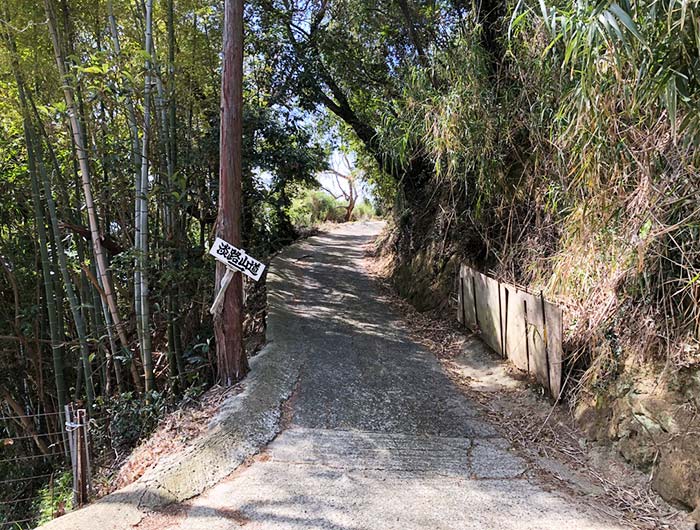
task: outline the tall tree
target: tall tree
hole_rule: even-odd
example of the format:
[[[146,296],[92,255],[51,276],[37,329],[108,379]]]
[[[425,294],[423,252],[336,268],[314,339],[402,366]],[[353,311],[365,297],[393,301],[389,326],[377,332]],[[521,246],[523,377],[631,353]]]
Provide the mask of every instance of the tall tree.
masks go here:
[[[2,37],[10,55],[10,63],[17,86],[22,118],[22,123],[27,153],[27,159],[31,182],[31,189],[36,231],[38,236],[47,313],[49,325],[58,411],[62,422],[64,407],[66,403],[66,386],[64,370],[64,349],[61,341],[52,265],[48,252],[48,241],[45,222],[44,210],[40,195],[33,127],[28,109],[24,80],[21,74],[17,50],[13,36],[7,31],[2,31]]]
[[[24,119],[24,131],[26,140],[28,164],[31,181],[31,186],[34,209],[36,230],[38,235],[45,295],[46,309],[49,323],[54,371],[57,394],[57,404],[62,418],[64,407],[66,403],[66,386],[64,376],[63,348],[60,337],[55,291],[55,286],[53,278],[53,269],[48,252],[49,245],[46,230],[44,211],[39,189],[35,150],[32,135],[31,126],[26,108],[23,88],[18,77],[19,91],[23,109]],[[81,347],[87,343],[81,342]]]
[[[141,265],[139,252],[140,244],[140,207],[141,185],[141,147],[136,116],[135,106],[131,94],[131,82],[121,71],[122,64],[120,39],[112,0],[107,3],[108,17],[113,49],[117,65],[120,70],[120,82],[124,87],[129,89],[125,96],[125,101],[127,112],[126,116],[131,140],[131,165],[133,173],[134,193],[134,267],[133,271],[134,285],[134,307],[137,333],[140,346],[142,341],[141,292]],[[132,379],[136,382],[140,382],[135,363],[131,362]]]

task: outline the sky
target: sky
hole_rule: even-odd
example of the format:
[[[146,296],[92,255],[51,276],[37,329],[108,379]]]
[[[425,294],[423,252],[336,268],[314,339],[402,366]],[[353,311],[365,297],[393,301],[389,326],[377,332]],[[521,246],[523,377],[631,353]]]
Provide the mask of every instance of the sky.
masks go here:
[[[346,175],[350,173],[354,167],[352,155],[345,156],[342,152],[335,150],[331,155],[329,162],[330,167],[342,174]],[[342,198],[342,194],[338,186],[335,176],[332,174],[318,174],[317,179],[321,185],[333,194]],[[371,190],[367,184],[360,182],[356,186],[358,194],[359,202],[363,200],[371,200],[372,197]],[[272,176],[266,172],[262,172],[260,176],[265,185],[268,186]],[[339,179],[341,184],[347,189],[347,183],[343,179]]]
[[[354,167],[352,155],[345,156],[342,152],[335,150],[332,154],[329,161],[329,165],[334,169],[340,173],[346,175],[350,173]],[[321,174],[316,177],[320,184],[336,196],[341,195],[335,176],[331,174]],[[356,187],[360,200],[367,200],[371,199],[371,191],[366,184],[359,182]],[[342,186],[347,190],[347,184],[343,179],[339,179]]]

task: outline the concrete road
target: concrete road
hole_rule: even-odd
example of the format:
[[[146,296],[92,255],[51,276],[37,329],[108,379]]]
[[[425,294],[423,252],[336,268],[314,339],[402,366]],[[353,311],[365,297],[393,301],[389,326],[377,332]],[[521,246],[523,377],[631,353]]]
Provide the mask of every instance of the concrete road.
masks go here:
[[[138,527],[200,530],[249,529],[581,529],[618,528],[580,500],[556,491],[557,484],[541,484],[519,456],[450,381],[432,354],[410,340],[399,315],[386,303],[362,265],[364,246],[379,233],[382,223],[349,224],[291,247],[272,262],[268,283],[270,306],[267,334],[273,348],[286,350],[303,363],[295,392],[287,404],[285,428],[259,456],[224,481],[165,515],[147,517]]]

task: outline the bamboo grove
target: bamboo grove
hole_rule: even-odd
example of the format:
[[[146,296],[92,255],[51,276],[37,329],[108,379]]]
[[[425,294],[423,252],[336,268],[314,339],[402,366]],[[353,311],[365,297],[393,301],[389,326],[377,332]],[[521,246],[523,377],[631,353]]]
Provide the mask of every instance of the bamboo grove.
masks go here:
[[[214,265],[205,257],[217,216],[221,14],[218,6],[199,1],[3,1],[0,10],[0,137],[0,256],[2,285],[0,311],[0,382],[3,416],[40,416],[27,422],[9,422],[0,438],[22,437],[14,450],[18,454],[47,454],[46,448],[32,441],[31,430],[56,433],[59,444],[64,404],[79,400],[98,417],[133,411],[119,430],[132,444],[143,430],[142,411],[215,382],[211,322],[207,310],[213,293]],[[257,42],[251,38],[247,50],[244,131],[244,244],[262,258],[295,237],[286,210],[294,190],[314,182],[315,173],[326,168],[327,152],[285,99],[274,93],[266,77],[264,64],[255,60]],[[10,464],[2,464],[3,476],[11,477],[20,472]]]

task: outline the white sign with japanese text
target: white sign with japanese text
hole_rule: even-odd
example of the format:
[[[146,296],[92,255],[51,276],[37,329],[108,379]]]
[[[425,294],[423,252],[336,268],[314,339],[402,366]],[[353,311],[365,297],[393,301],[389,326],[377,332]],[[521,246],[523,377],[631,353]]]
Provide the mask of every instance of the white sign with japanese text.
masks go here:
[[[244,250],[238,248],[217,237],[209,252],[212,256],[226,265],[230,268],[241,272],[255,281],[259,280],[265,268],[265,265],[247,254]]]

